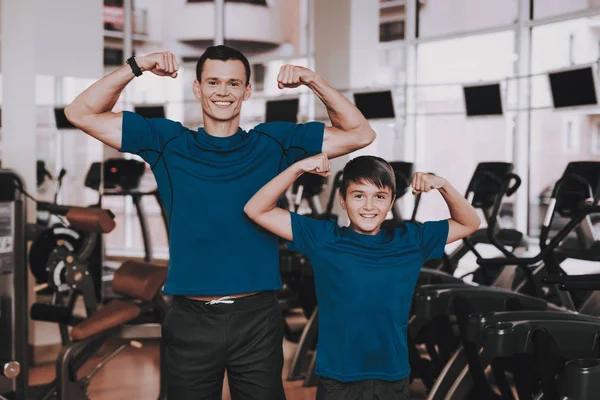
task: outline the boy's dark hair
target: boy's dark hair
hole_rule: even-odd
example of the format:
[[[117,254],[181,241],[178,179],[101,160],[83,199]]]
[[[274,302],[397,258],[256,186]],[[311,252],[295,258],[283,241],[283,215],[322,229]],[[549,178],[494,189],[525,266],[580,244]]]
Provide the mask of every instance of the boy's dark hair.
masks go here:
[[[196,67],[196,76],[198,81],[201,82],[201,75],[204,64],[207,59],[224,61],[233,60],[238,60],[242,62],[244,66],[246,74],[246,86],[250,83],[251,71],[249,61],[240,51],[224,45],[219,45],[207,48],[198,61]]]
[[[389,187],[394,195],[396,190],[396,183],[394,171],[388,162],[379,157],[373,156],[360,156],[353,159],[347,163],[343,170],[343,175],[340,190],[341,195],[345,198],[348,187],[351,182],[360,183],[371,183],[382,189]]]

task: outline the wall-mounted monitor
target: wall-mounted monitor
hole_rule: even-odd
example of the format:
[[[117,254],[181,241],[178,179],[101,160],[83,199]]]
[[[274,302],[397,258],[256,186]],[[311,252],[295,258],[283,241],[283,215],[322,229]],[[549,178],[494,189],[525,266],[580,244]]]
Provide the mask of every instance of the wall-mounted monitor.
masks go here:
[[[144,106],[134,106],[134,112],[140,115],[145,118],[165,118],[165,113],[164,106],[160,105],[150,106],[149,104]]]
[[[584,66],[572,67],[548,72],[548,76],[553,104],[554,108],[561,109],[587,107],[594,107],[598,106],[598,89],[597,69],[592,65]]]
[[[297,123],[298,119],[299,103],[299,99],[295,98],[296,99],[270,100],[266,102],[266,113],[265,118],[266,122],[290,122]]]
[[[387,91],[368,92],[358,93],[353,93],[354,101],[356,106],[367,119],[391,119],[395,118],[395,113],[392,94],[389,90]]]
[[[500,83],[492,83],[473,85],[463,86],[463,90],[466,114],[468,117],[487,116],[494,116],[503,115],[502,99]]]
[[[64,108],[54,108],[54,112],[56,124],[57,129],[79,129],[69,122],[65,115]]]

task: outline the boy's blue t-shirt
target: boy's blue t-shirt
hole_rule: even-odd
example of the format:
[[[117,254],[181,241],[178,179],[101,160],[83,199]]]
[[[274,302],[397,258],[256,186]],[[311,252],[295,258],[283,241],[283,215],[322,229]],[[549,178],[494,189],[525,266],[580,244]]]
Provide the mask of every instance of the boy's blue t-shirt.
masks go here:
[[[135,113],[123,112],[121,151],[137,154],[150,164],[157,182],[162,202],[168,217],[170,230],[170,262],[164,293],[175,295],[209,295],[234,294],[277,289],[281,287],[278,253],[278,237],[255,225],[245,214],[243,209],[248,200],[263,186],[288,166],[301,159],[321,152],[325,125],[317,122],[298,124],[279,122],[261,124],[247,132],[241,129],[231,137],[217,137],[209,135],[201,128],[197,131],[190,130],[180,123],[166,119],[147,119]]]
[[[317,220],[291,213],[293,236],[293,248],[307,255],[313,267],[319,310],[319,321],[316,374],[325,377],[345,382],[373,379],[392,381],[401,380],[410,374],[407,346],[407,326],[412,299],[419,272],[425,260],[442,257],[447,238],[449,226],[447,220],[422,223],[408,223],[392,231],[382,230],[376,235],[362,235],[347,227],[340,228],[334,222]]]

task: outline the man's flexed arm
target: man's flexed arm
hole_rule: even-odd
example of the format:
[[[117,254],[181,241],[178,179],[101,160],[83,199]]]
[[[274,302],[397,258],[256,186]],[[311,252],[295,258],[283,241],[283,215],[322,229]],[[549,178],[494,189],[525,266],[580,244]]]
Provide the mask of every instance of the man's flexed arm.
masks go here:
[[[71,123],[86,133],[113,148],[120,150],[122,134],[121,128],[122,124],[122,113],[114,113],[112,110],[125,86],[135,77],[129,65],[124,65],[95,83],[79,95],[65,110],[65,115]],[[178,65],[173,54],[168,52],[154,53],[136,58],[136,62],[142,71],[149,71],[160,76],[170,76],[174,79],[177,75]]]
[[[290,65],[284,65],[281,69],[277,79],[279,88],[294,88],[303,84],[309,87],[320,99],[326,107],[332,126],[326,127],[323,142],[323,151],[330,158],[334,158],[362,148],[372,143],[375,138],[376,134],[365,117],[345,96],[331,86],[322,78],[308,68]]]

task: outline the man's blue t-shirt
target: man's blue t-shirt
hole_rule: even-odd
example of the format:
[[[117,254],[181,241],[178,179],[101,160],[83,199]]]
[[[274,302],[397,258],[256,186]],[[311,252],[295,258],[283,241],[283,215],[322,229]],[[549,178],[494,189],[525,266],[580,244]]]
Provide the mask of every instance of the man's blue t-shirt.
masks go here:
[[[362,235],[347,227],[340,228],[334,222],[315,220],[292,212],[293,248],[307,255],[313,267],[319,310],[319,321],[316,374],[325,377],[345,382],[373,379],[392,381],[401,380],[410,374],[407,346],[407,326],[412,298],[420,269],[426,260],[442,256],[447,238],[449,226],[447,220],[422,223],[408,223],[392,231],[383,229],[377,235]]]
[[[245,293],[266,290],[276,290],[281,287],[278,253],[278,238],[255,224],[245,215],[243,209],[248,200],[264,185],[288,166],[301,159],[321,152],[324,132],[324,124],[315,122],[300,124],[280,122],[261,124],[247,132],[240,128],[237,133],[229,137],[213,137],[201,129],[193,131],[176,122],[166,119],[148,119],[131,112],[123,112],[121,151],[137,154],[150,164],[157,182],[162,202],[168,217],[170,230],[170,261],[165,293],[176,295],[212,295]]]

